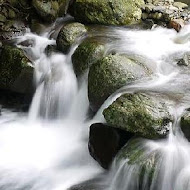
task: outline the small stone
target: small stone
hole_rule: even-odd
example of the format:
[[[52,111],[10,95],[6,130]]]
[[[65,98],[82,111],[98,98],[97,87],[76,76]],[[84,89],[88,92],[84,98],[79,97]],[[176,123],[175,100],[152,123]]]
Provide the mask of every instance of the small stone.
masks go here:
[[[182,28],[185,26],[185,21],[182,19],[174,19],[170,21],[169,26],[170,28],[174,28],[178,33],[181,29]]]
[[[189,66],[190,64],[190,55],[186,54],[185,54],[183,58],[178,61],[177,64],[180,66]]]

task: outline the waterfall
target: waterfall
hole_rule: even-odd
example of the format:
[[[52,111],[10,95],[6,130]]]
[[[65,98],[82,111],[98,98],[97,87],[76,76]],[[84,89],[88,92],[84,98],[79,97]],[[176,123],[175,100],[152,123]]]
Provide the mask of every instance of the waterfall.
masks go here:
[[[68,54],[62,54],[54,51],[50,54],[46,54],[46,48],[50,45],[55,45],[55,40],[50,38],[55,29],[56,23],[46,31],[40,35],[29,32],[22,36],[17,38],[18,47],[22,48],[31,60],[35,71],[34,76],[34,83],[36,88],[30,109],[28,115],[16,114],[2,109],[2,116],[0,120],[1,125],[0,134],[0,152],[1,156],[0,161],[0,189],[14,190],[18,189],[37,190],[66,190],[72,185],[91,178],[102,172],[102,170],[94,160],[90,156],[88,152],[88,129],[89,125],[86,121],[87,113],[89,104],[87,96],[87,83],[84,76],[78,86],[77,80],[72,67],[71,57],[77,46],[72,47]],[[28,47],[22,46],[22,42],[27,40],[32,41],[32,45]]]
[[[56,22],[40,35],[29,32],[22,36],[16,39],[17,46],[23,49],[28,57],[32,60],[32,65],[35,71],[34,76],[34,83],[36,88],[30,109],[28,114],[9,112],[11,111],[2,109],[2,115],[0,119],[0,190],[66,190],[70,187],[83,181],[91,179],[105,172],[90,156],[88,150],[88,136],[90,124],[97,122],[105,122],[102,111],[121,95],[127,92],[148,91],[163,93],[171,97],[174,103],[171,107],[171,113],[175,117],[175,121],[171,127],[170,136],[166,139],[157,140],[137,139],[136,151],[144,151],[140,158],[145,160],[153,155],[158,159],[154,167],[154,172],[144,170],[143,176],[138,174],[142,170],[142,166],[137,164],[130,165],[126,159],[118,161],[117,156],[108,174],[102,177],[104,182],[102,186],[106,190],[190,190],[190,145],[180,130],[179,123],[179,119],[182,113],[189,107],[190,95],[190,80],[188,68],[184,70],[176,66],[177,59],[182,57],[183,54],[190,51],[190,25],[187,26],[179,33],[169,29],[159,27],[151,30],[140,30],[125,28],[110,27],[103,31],[93,31],[91,35],[98,36],[103,36],[110,39],[107,43],[107,52],[114,52],[125,53],[132,57],[136,54],[136,58],[144,62],[149,65],[153,72],[152,76],[123,87],[110,96],[104,103],[91,121],[87,120],[87,115],[89,107],[87,92],[87,73],[78,81],[74,72],[71,59],[72,55],[79,44],[73,46],[68,54],[64,54],[55,51],[49,54],[46,51],[48,47],[56,44],[55,39],[50,37],[57,34]],[[33,42],[31,46],[27,47],[20,45],[23,41],[29,40]],[[180,94],[180,98],[176,100],[174,94]],[[151,182],[149,177],[151,173]]]

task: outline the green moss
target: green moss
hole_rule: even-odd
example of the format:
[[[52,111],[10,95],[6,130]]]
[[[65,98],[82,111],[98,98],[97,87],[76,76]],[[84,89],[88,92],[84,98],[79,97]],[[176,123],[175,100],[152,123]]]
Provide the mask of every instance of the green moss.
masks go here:
[[[74,4],[74,15],[76,20],[83,22],[90,23],[103,24],[120,25],[124,25],[137,23],[141,18],[141,17],[142,12],[140,6],[144,5],[144,0],[109,0],[111,1],[103,0],[76,0]]]
[[[72,57],[72,60],[75,72],[77,76],[81,76],[92,64],[97,62],[98,60],[102,58],[105,52],[105,45],[101,42],[94,39],[86,39],[86,40],[82,42],[76,50]]]
[[[37,0],[33,0],[32,3],[32,4],[36,10],[37,12],[45,21],[50,22],[54,21],[58,16],[59,9],[59,5],[57,1],[53,1],[47,0],[49,1]]]
[[[151,72],[144,66],[140,63],[130,59],[127,57],[128,56],[115,54],[116,55],[110,55],[105,57],[101,59],[95,64],[93,64],[90,68],[88,80],[88,95],[91,106],[93,110],[97,110],[110,95],[120,88],[129,83],[137,79],[147,76],[149,76]]]
[[[142,139],[134,138],[136,139],[134,139],[130,141],[121,149],[116,158],[116,162],[118,163],[121,161],[126,160],[125,165],[129,165],[127,166],[134,168],[130,171],[134,172],[134,176],[138,179],[137,182],[139,184],[135,184],[140,188],[138,189],[144,189],[145,182],[146,180],[146,188],[149,189],[151,185],[153,179],[159,169],[159,160],[161,156],[161,155],[157,150],[151,151],[145,145]]]
[[[169,124],[172,120],[168,110],[167,104],[162,102],[163,101],[160,96],[155,95],[151,95],[140,93],[134,94],[127,94],[123,95],[119,98],[106,109],[105,109],[103,113],[106,120],[109,125],[117,127],[133,133],[143,137],[154,139],[164,137],[168,134],[169,130]]]
[[[15,47],[14,47],[7,46],[3,47],[0,58],[0,79],[1,77],[0,83],[0,87],[3,88],[8,88],[16,79],[24,68],[26,68],[31,67],[27,65],[29,61],[24,54],[22,50]]]
[[[86,27],[82,24],[78,23],[70,23],[63,26],[58,35],[57,39],[56,43],[57,42],[58,49],[64,53],[68,51],[72,44],[76,42],[78,38],[82,37],[87,31]]]

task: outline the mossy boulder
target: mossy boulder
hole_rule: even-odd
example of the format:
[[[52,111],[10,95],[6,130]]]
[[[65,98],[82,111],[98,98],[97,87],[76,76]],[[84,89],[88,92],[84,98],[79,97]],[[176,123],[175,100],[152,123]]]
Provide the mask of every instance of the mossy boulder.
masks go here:
[[[121,177],[120,179],[116,179],[118,183],[124,184],[126,182],[121,180],[127,180],[128,178],[128,182],[126,188],[129,189],[133,188],[136,189],[150,189],[152,182],[154,178],[157,174],[159,170],[160,165],[159,164],[159,159],[161,158],[161,154],[158,150],[158,149],[151,150],[151,148],[146,146],[146,141],[142,140],[144,139],[135,138],[127,143],[120,151],[117,156],[114,163],[114,169],[116,170],[118,178]],[[116,183],[115,186],[121,185]],[[128,173],[130,170],[130,174]]]
[[[10,40],[15,37],[22,35],[26,32],[26,26],[29,20],[29,15],[30,9],[27,7],[29,7],[29,3],[28,2],[24,0],[20,1],[6,0],[2,0],[0,4],[0,40]]]
[[[97,24],[116,25],[125,25],[137,23],[141,18],[142,10],[141,12],[141,7],[144,3],[144,0],[93,0],[75,0],[73,6],[73,15],[76,20],[80,22],[87,23]]]
[[[87,30],[85,26],[83,24],[75,22],[76,23],[69,23],[63,26],[58,35],[56,43],[59,50],[65,53],[67,52],[72,45],[73,44],[81,37],[87,32]]]
[[[190,142],[190,112],[188,111],[185,113],[184,114],[181,118],[181,123],[180,121],[181,127],[181,129],[184,134],[184,135]]]
[[[7,89],[22,93],[31,93],[32,91],[33,70],[33,69],[28,63],[30,62],[22,50],[16,47],[6,46],[4,46],[1,53],[0,58],[0,79],[1,77],[0,84],[0,89]]]
[[[59,4],[57,0],[32,0],[32,4],[36,11],[43,20],[47,22],[52,22],[58,17],[59,9]]]
[[[94,39],[86,39],[81,43],[75,51],[72,57],[72,61],[75,72],[77,76],[80,76],[85,73],[85,72],[92,64],[97,62],[97,61],[103,57],[106,50],[105,44],[102,42],[98,40]]]
[[[105,118],[108,124],[108,125],[120,128],[127,131],[135,134],[142,137],[153,139],[163,138],[167,136],[169,132],[170,125],[173,119],[169,112],[169,100],[164,96],[159,95],[154,93],[150,94],[140,93],[135,93],[133,94],[125,94],[120,97],[107,108],[103,112]]]
[[[133,82],[138,79],[149,76],[151,72],[147,67],[137,61],[130,59],[125,55],[122,55],[117,54],[113,55],[109,55],[105,57],[104,57],[90,67],[90,69],[88,79],[88,95],[90,103],[90,105],[93,111],[97,111],[97,110],[111,94],[115,92],[115,91],[131,82]]]

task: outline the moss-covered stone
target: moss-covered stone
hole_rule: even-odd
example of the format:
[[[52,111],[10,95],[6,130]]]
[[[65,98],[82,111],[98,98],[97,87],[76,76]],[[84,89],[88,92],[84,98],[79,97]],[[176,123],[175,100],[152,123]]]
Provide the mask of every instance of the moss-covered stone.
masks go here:
[[[0,88],[3,89],[14,89],[14,91],[21,92],[26,90],[24,89],[31,89],[32,81],[32,76],[33,68],[28,64],[29,60],[28,59],[24,54],[22,50],[15,47],[8,46],[4,46],[1,53],[0,58],[0,79],[1,77],[0,84]],[[21,89],[15,89],[16,85],[19,88],[23,85],[21,84],[25,84],[26,86]],[[26,82],[29,81],[28,83]]]
[[[30,22],[30,18],[34,16],[35,15],[35,11],[31,8],[30,3],[30,1],[26,0],[16,1],[18,0],[2,0],[0,4],[0,40],[10,40],[15,37],[22,35],[26,32],[26,28],[28,23]]]
[[[91,107],[95,112],[110,95],[120,88],[129,83],[141,78],[149,76],[152,72],[146,67],[142,64],[136,61],[130,59],[127,57],[128,56],[115,54],[116,55],[109,55],[101,59],[95,64],[93,64],[90,68],[88,80],[88,95]]]
[[[137,23],[141,18],[141,16],[142,12],[140,7],[144,4],[144,0],[92,0],[77,0],[74,2],[73,9],[73,14],[76,20],[81,22],[88,23],[102,24],[115,25],[124,25]]]
[[[181,118],[181,129],[187,139],[190,141],[190,113],[188,110]]]
[[[131,173],[129,174],[133,177],[131,183],[132,184],[138,189],[149,189],[151,185],[153,179],[159,169],[159,161],[161,154],[156,149],[152,150],[149,149],[151,148],[146,147],[145,142],[141,139],[136,138],[130,141],[121,149],[116,158],[116,164],[120,164],[120,162],[124,162],[123,168],[121,169],[120,167],[120,171],[126,172],[125,175],[129,175],[127,173],[130,169]],[[121,170],[125,168],[129,170],[126,171]]]
[[[169,112],[167,98],[157,94],[133,93],[135,94],[125,94],[120,97],[114,102],[106,109],[105,109],[103,113],[106,120],[108,124],[133,133],[140,136],[153,139],[162,138],[166,136],[169,132],[169,128],[172,118]]]
[[[75,72],[77,76],[81,76],[92,64],[96,62],[103,57],[103,56],[105,52],[105,44],[100,41],[93,39],[86,39],[81,43],[74,53],[72,57],[72,60]]]
[[[56,43],[57,43],[57,46],[60,51],[64,52],[64,53],[68,51],[72,44],[76,42],[78,38],[82,37],[87,31],[86,27],[83,24],[79,23],[70,23],[65,25],[64,25],[60,31],[58,35]]]
[[[58,1],[54,0],[45,0],[47,1],[41,0],[33,0],[32,3],[33,7],[35,8],[37,12],[41,17],[42,18],[46,21],[49,22],[53,22],[58,16],[59,9],[59,5]]]

